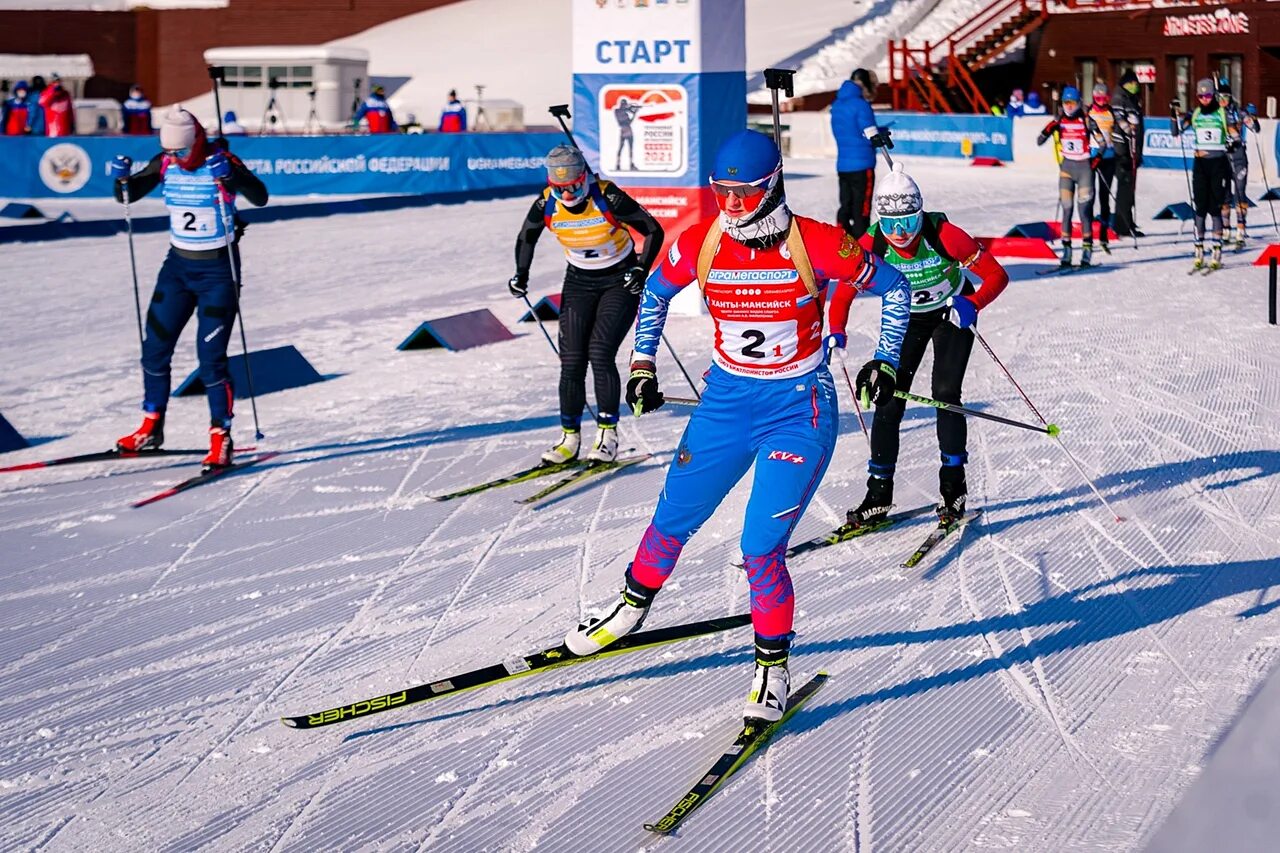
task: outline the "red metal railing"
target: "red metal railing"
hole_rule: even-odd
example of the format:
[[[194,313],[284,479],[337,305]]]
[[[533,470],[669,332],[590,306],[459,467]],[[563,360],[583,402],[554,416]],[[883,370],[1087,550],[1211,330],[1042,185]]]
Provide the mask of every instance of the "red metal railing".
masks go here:
[[[890,41],[888,46],[890,88],[895,109],[929,109],[942,112],[951,112],[952,108],[934,80],[934,74],[946,73],[946,86],[956,91],[974,111],[986,112],[990,109],[961,54],[973,43],[1018,19],[1027,17],[1034,22],[1012,31],[1020,35],[1040,24],[1048,15],[1048,0],[1003,0],[993,4],[959,26],[936,43],[927,42],[921,47],[911,47],[905,38],[899,42]],[[982,59],[1005,45],[997,44]]]
[[[953,53],[949,58],[947,64],[947,86],[953,89],[958,89],[969,104],[974,108],[975,112],[989,113],[991,108],[964,62]]]
[[[909,48],[904,41],[900,44],[889,41],[888,54],[893,109],[926,110],[937,112],[951,112],[951,108],[933,80],[932,47],[927,41],[922,48]]]
[[[984,34],[992,31],[1012,18],[1035,10],[1041,18],[1048,16],[1047,0],[1007,0],[1002,3],[996,3],[952,31],[938,42],[947,44],[953,57],[959,52],[957,48],[964,48]]]

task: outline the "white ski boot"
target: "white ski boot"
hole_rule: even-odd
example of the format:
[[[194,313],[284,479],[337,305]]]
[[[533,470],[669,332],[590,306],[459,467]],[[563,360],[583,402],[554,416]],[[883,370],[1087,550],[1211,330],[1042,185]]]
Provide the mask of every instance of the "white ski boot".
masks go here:
[[[587,462],[592,463],[606,463],[616,461],[618,454],[618,441],[616,424],[607,425],[601,424],[598,428],[597,438],[593,447],[587,456]]]
[[[618,603],[611,612],[602,618],[591,618],[580,624],[566,635],[564,643],[574,655],[588,656],[599,652],[623,637],[639,629],[646,618],[656,591],[641,587],[631,580],[629,573]]]
[[[787,665],[790,644],[789,639],[777,640],[768,640],[756,636],[756,659],[751,691],[744,709],[744,720],[747,725],[760,722],[771,723],[781,719],[787,708],[790,680]]]
[[[580,446],[580,432],[572,431],[564,429],[560,441],[548,451],[542,454],[541,459],[545,464],[561,464],[575,461],[578,457]]]

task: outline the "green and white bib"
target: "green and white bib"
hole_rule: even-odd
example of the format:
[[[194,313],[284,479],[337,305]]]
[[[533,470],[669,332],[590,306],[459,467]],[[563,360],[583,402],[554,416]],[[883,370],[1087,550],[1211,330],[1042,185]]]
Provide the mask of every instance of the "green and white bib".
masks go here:
[[[891,243],[885,242],[884,258],[907,278],[911,287],[911,313],[921,313],[938,309],[946,304],[947,299],[959,292],[964,282],[960,264],[956,261],[947,259],[933,249],[922,234],[914,257],[908,258],[901,255]],[[879,222],[872,226],[873,240],[878,233]]]
[[[1228,138],[1226,112],[1220,107],[1211,112],[1205,112],[1198,106],[1192,117],[1192,127],[1195,137],[1195,147],[1197,151],[1212,152],[1225,152]]]

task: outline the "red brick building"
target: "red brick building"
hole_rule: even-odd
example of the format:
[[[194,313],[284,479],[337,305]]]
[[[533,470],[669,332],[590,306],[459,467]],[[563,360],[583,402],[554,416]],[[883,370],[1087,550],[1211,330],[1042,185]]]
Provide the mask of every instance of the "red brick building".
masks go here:
[[[1264,112],[1267,96],[1280,97],[1280,2],[1250,2],[1223,4],[1191,3],[1153,8],[1134,5],[1101,12],[1097,3],[1079,7],[1092,10],[1050,15],[1041,30],[1035,50],[1027,52],[1033,86],[1050,86],[1078,82],[1086,94],[1096,78],[1113,85],[1124,69],[1140,64],[1153,65],[1157,79],[1147,88],[1149,112],[1164,112],[1172,98],[1185,105],[1194,103],[1194,83],[1203,77],[1227,78],[1242,101],[1255,103]]]
[[[84,96],[125,98],[132,82],[141,83],[155,103],[170,103],[194,96],[210,89],[202,53],[207,49],[222,46],[291,45],[322,44],[413,13],[446,5],[454,0],[232,0],[227,7],[212,9],[137,10],[124,12],[56,11],[3,11],[0,29],[0,53],[90,54],[96,74],[86,83]]]

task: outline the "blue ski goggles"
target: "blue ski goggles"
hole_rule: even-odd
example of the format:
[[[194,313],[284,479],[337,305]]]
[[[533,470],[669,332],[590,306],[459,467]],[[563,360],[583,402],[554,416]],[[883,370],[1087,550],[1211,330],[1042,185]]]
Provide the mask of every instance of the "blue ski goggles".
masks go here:
[[[879,220],[881,231],[887,236],[906,238],[915,236],[921,230],[923,212],[917,212],[911,214],[894,216],[880,215]]]

